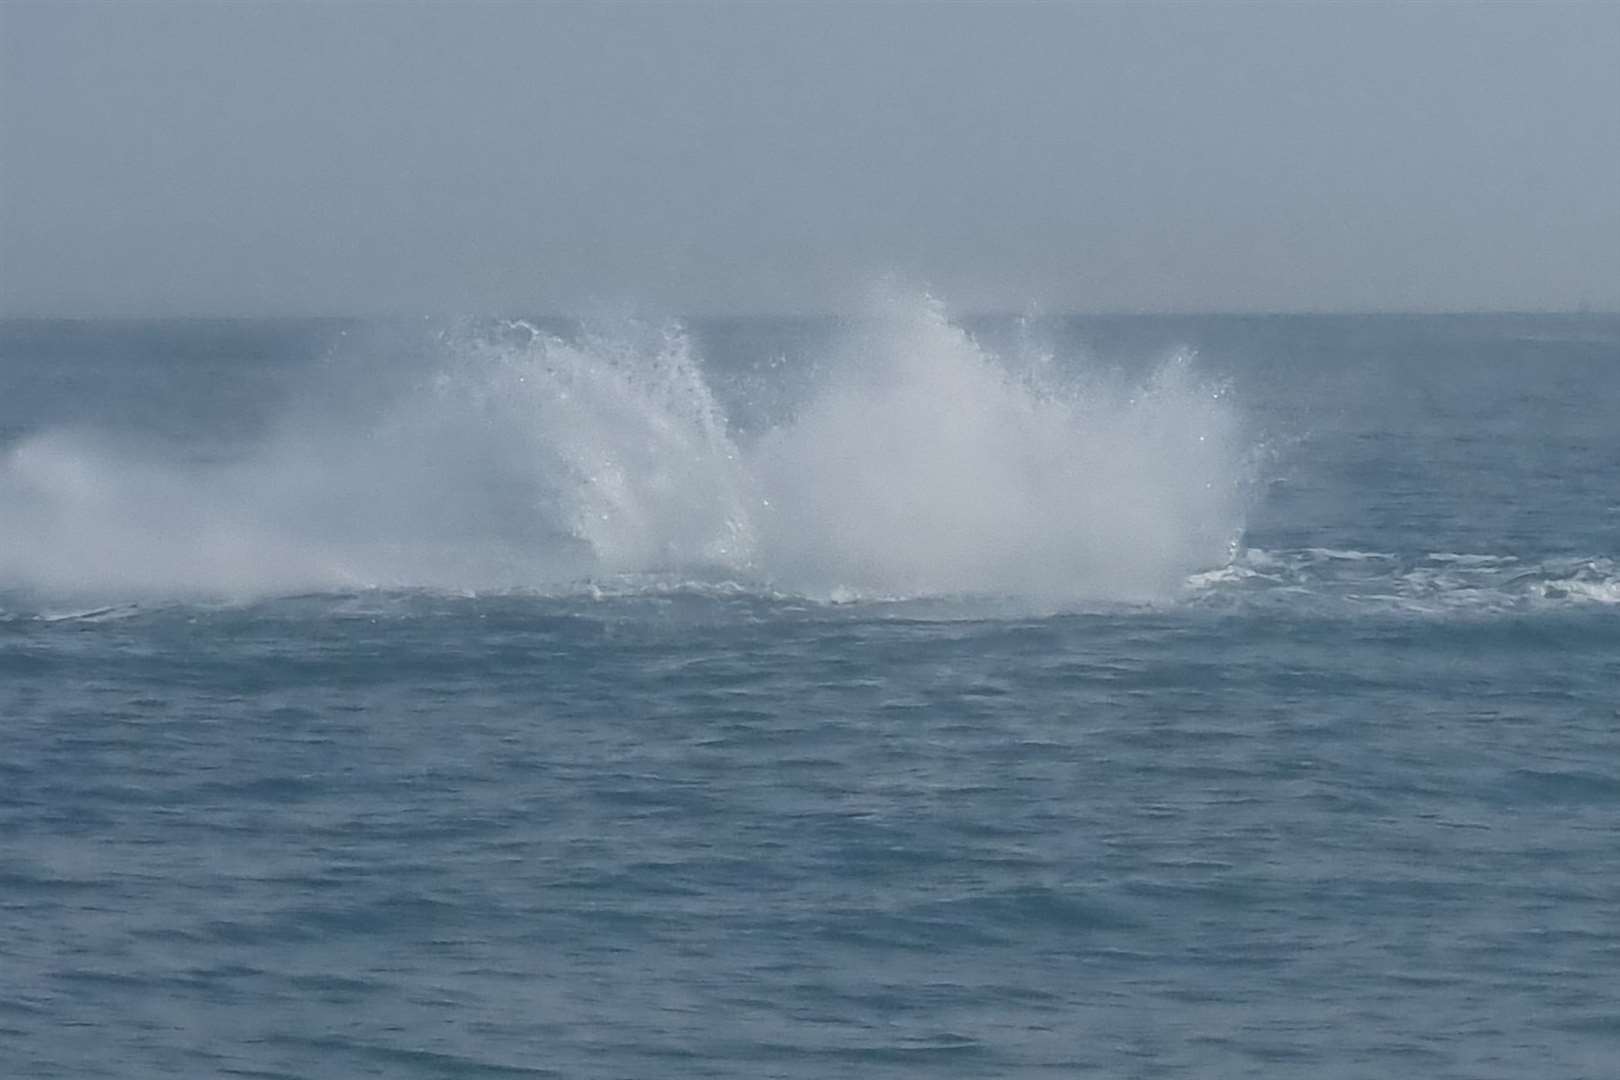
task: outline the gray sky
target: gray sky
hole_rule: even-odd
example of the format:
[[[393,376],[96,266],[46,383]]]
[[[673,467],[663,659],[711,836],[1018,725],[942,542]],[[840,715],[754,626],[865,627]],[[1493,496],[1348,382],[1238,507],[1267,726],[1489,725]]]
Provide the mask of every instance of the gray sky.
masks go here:
[[[1620,3],[1286,4],[730,3],[107,3],[0,0],[0,305],[4,313],[355,313],[561,311],[607,302],[698,313],[838,309],[886,271],[934,288],[957,306],[1101,310],[1620,308]]]

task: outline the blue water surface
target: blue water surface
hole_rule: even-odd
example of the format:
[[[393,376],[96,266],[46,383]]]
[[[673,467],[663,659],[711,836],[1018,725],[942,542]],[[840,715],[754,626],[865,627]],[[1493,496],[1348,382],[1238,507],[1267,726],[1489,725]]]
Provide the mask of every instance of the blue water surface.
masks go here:
[[[344,341],[432,354],[426,330],[339,323],[6,323],[0,342],[0,545],[0,732],[0,1074],[22,1077],[195,1077],[1612,1076],[1620,1051],[1620,323],[1611,316],[1065,319],[1044,330],[1061,364],[1146,371],[1183,346],[1237,404],[1254,449],[1244,525],[1229,555],[1161,598],[808,592],[712,567],[669,567],[502,588],[377,584],[220,594],[218,572],[193,591],[118,558],[165,538],[161,521],[118,518],[100,487],[112,475],[176,498],[169,483],[60,448],[115,444],[159,460],[232,461],[313,396],[328,416],[372,409],[367,393],[310,395],[311,380],[358,363]],[[689,333],[737,433],[789,416],[834,331],[816,322],[694,324]],[[41,540],[48,520],[127,528],[70,589]],[[1026,329],[990,320],[967,329],[997,352]]]

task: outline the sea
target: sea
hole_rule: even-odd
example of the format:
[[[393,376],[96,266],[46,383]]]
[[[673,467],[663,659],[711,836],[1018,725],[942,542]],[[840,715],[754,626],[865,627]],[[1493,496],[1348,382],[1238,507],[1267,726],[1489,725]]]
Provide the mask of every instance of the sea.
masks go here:
[[[23,1078],[1277,1077],[1602,1078],[1620,1075],[1620,315],[973,316],[925,294],[890,288],[841,317],[676,319],[617,310],[528,318],[10,320],[0,324],[0,1076]]]

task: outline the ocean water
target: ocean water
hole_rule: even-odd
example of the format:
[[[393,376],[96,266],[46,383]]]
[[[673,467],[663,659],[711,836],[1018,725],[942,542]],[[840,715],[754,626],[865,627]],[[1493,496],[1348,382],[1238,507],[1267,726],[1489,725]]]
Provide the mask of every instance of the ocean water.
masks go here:
[[[964,318],[928,297],[892,292],[846,320],[8,321],[0,341],[0,1075],[22,1077],[1612,1076],[1620,1066],[1620,318],[1608,316]]]

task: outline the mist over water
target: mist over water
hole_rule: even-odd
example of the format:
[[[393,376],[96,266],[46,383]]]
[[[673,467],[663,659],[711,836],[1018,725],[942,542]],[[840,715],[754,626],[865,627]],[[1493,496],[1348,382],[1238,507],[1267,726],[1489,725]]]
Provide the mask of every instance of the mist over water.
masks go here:
[[[805,394],[768,425],[722,408],[712,372],[680,326],[630,322],[564,336],[523,321],[471,327],[447,334],[428,368],[367,357],[372,386],[351,409],[290,407],[261,439],[221,460],[164,453],[99,430],[64,426],[26,435],[0,458],[0,587],[95,599],[246,597],[360,588],[569,591],[610,578],[726,582],[818,598],[991,594],[1058,600],[1160,600],[1176,596],[1190,575],[1230,563],[1248,502],[1254,449],[1229,394],[1179,355],[1141,382],[1107,377],[1045,350],[998,356],[952,320],[936,299],[888,292],[847,325],[821,357]]]

